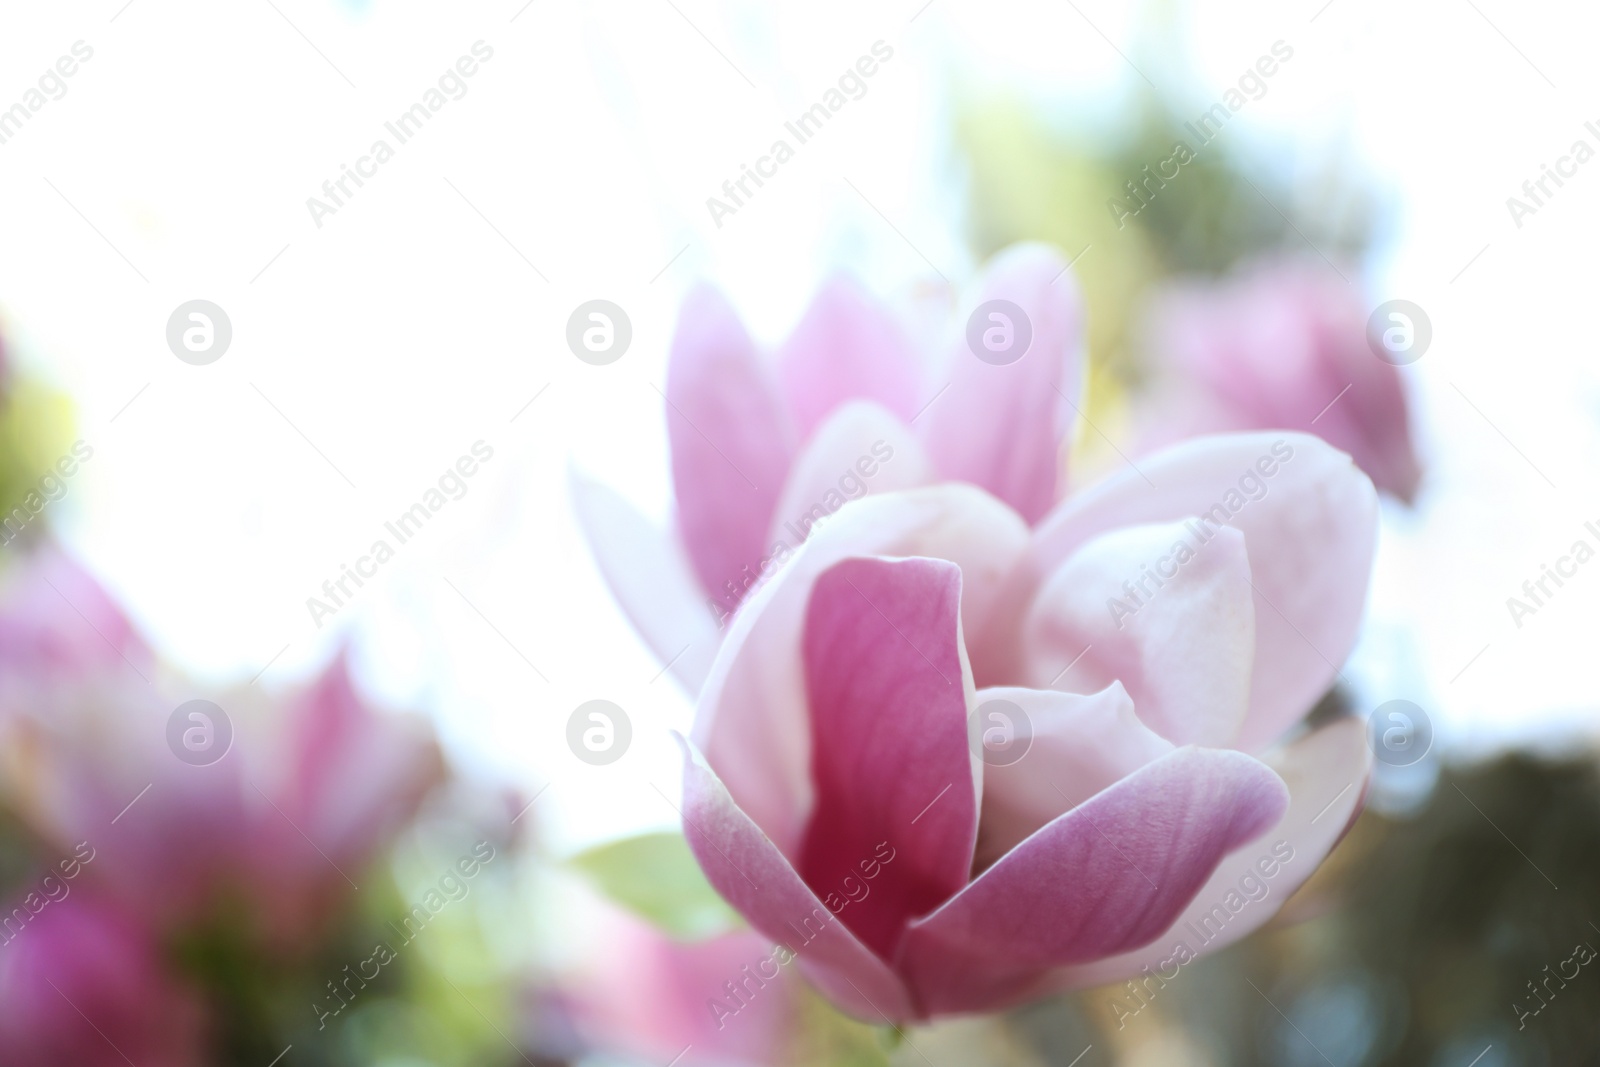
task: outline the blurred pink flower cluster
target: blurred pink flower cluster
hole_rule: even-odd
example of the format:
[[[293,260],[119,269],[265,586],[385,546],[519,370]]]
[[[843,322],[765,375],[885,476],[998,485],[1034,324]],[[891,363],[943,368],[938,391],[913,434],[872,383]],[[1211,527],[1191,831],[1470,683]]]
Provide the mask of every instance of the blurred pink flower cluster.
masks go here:
[[[619,910],[607,913],[600,928],[604,949],[589,956],[567,979],[564,996],[577,1029],[595,1048],[664,1064],[680,1056],[679,1065],[729,1067],[786,1062],[781,1053],[795,1047],[800,1020],[798,983],[788,960],[774,956],[771,944],[755,931],[741,930],[697,940],[674,939],[644,921]]]
[[[358,879],[444,773],[433,735],[421,723],[373,712],[356,693],[342,655],[306,690],[280,703],[245,691],[224,699],[235,734],[224,756],[204,766],[185,761],[169,746],[168,720],[187,698],[106,591],[61,552],[49,548],[9,562],[0,591],[0,799],[26,829],[39,872],[0,905],[0,1062],[41,1067],[136,1063],[180,1067],[207,1063],[214,1020],[205,990],[181,967],[174,947],[223,932],[266,965],[292,965],[308,956],[351,905]]]
[[[1170,285],[1158,295],[1151,310],[1148,337],[1153,385],[1139,412],[1142,451],[1151,451],[1200,434],[1262,429],[1296,429],[1315,434],[1349,454],[1380,490],[1410,503],[1423,476],[1412,437],[1411,417],[1400,368],[1374,354],[1367,339],[1367,314],[1356,287],[1330,270],[1301,260],[1271,259],[1248,264],[1221,281],[1187,281]]]

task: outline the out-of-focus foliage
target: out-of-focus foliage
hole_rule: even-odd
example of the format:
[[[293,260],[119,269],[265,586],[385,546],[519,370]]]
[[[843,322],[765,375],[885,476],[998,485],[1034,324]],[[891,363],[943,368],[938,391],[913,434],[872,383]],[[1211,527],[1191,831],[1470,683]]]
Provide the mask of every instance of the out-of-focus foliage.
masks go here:
[[[1466,1063],[1493,1043],[1497,1065],[1600,1065],[1600,961],[1567,964],[1578,944],[1600,948],[1600,775],[1591,757],[1554,762],[1514,754],[1480,767],[1446,771],[1426,807],[1413,819],[1391,820],[1370,814],[1353,838],[1344,877],[1348,904],[1327,921],[1334,928],[1294,949],[1305,955],[1283,986],[1292,1001],[1311,1007],[1337,990],[1329,980],[1338,975],[1368,1009],[1376,1053],[1363,1062],[1387,1066],[1453,1061],[1464,1050]],[[1568,980],[1546,980],[1564,970]]]
[[[71,451],[73,414],[70,399],[41,383],[0,367],[0,520],[10,516],[19,507],[29,516],[27,523],[0,534],[0,552],[14,553],[21,545],[35,541],[47,532],[56,504],[40,488],[40,477],[54,473],[57,462]]]
[[[1141,380],[1137,320],[1145,294],[1156,283],[1177,273],[1221,274],[1240,261],[1272,249],[1322,256],[1343,269],[1360,258],[1370,238],[1375,197],[1337,161],[1301,162],[1295,169],[1250,154],[1242,133],[1225,128],[1203,147],[1185,125],[1193,119],[1182,106],[1151,91],[1138,98],[1115,142],[1048,123],[1035,109],[1015,99],[968,100],[957,113],[957,133],[969,177],[969,239],[979,259],[1017,240],[1036,239],[1056,244],[1072,257],[1087,306],[1093,411],[1113,416],[1125,390]],[[1182,141],[1195,155],[1132,216],[1112,208],[1114,201],[1137,207],[1127,187],[1168,157]]]
[[[680,833],[660,832],[611,842],[581,853],[571,861],[604,895],[676,937],[693,940],[716,935],[739,926],[738,917],[710,886]]]
[[[1113,1006],[1137,1004],[1124,985],[1090,990],[1009,1015],[1004,1026],[1027,1037],[1044,1064],[1065,1065],[1091,1041],[1120,1067],[1422,1067],[1476,1067],[1586,1067],[1600,1063],[1600,956],[1582,963],[1600,944],[1600,774],[1591,758],[1555,762],[1513,754],[1479,767],[1445,770],[1422,810],[1406,817],[1364,814],[1328,865],[1291,901],[1278,921],[1252,938],[1185,967],[1173,981],[1144,987],[1146,1004],[1130,1016]]]
[[[372,709],[354,683],[342,654],[309,686],[270,696],[252,688],[212,693],[206,738],[230,722],[228,746],[210,761],[184,758],[171,726],[199,686],[164,664],[102,587],[57,548],[15,551],[0,587],[0,991],[0,1067],[89,1067],[127,1061],[189,1066],[270,1064],[292,1046],[299,1064],[487,1064],[517,1061],[523,1046],[509,1042],[533,953],[506,898],[518,896],[520,862],[509,797],[451,780],[430,727],[422,720]]]

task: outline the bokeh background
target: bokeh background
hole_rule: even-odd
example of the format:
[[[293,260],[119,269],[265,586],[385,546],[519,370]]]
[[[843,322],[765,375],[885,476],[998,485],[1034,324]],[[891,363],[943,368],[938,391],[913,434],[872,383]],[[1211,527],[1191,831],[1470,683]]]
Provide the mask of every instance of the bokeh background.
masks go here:
[[[1600,1063],[1595,976],[1586,968],[1532,1018],[1532,984],[1600,936],[1594,640],[1600,618],[1600,570],[1579,572],[1520,626],[1506,605],[1600,518],[1600,383],[1592,323],[1600,163],[1581,166],[1535,213],[1517,219],[1506,204],[1581,139],[1600,149],[1594,10],[1572,2],[965,2],[769,5],[718,0],[472,2],[107,0],[0,12],[0,108],[18,101],[65,55],[77,71],[0,146],[0,334],[5,350],[0,506],[14,508],[79,441],[92,453],[2,555],[10,710],[39,722],[8,733],[0,890],[20,898],[83,840],[112,842],[138,811],[78,836],[78,820],[110,815],[175,763],[97,722],[156,724],[183,700],[212,700],[235,720],[242,815],[188,827],[213,802],[176,784],[165,815],[238,886],[312,858],[273,860],[292,796],[306,819],[372,805],[349,850],[349,891],[286,880],[313,901],[276,926],[237,918],[252,907],[176,862],[145,875],[195,892],[144,947],[59,981],[133,984],[141,966],[178,976],[217,1039],[197,1063],[556,1063],[736,1063],[1532,1065]],[[1086,293],[1091,370],[1073,477],[1084,482],[1124,462],[1162,380],[1157,309],[1174,287],[1211,285],[1265,259],[1334,272],[1362,311],[1403,298],[1429,317],[1432,345],[1403,371],[1421,476],[1409,501],[1387,496],[1365,637],[1328,702],[1366,715],[1393,699],[1416,704],[1433,736],[1425,759],[1380,771],[1366,817],[1270,929],[1203,963],[1122,1027],[1104,990],[898,1040],[843,1020],[795,987],[720,1061],[694,1053],[692,977],[739,955],[676,840],[677,749],[693,705],[630,628],[593,564],[568,504],[574,473],[604,481],[663,523],[671,501],[660,387],[679,300],[700,279],[722,286],[764,344],[782,339],[825,278],[846,269],[930,338],[947,329],[961,288],[991,252],[1026,237],[1059,245]],[[482,840],[499,856],[373,991],[325,1026],[313,1007],[371,940]],[[705,204],[878,41],[894,50],[866,89],[732,216],[714,219]],[[1106,203],[1279,42],[1293,54],[1149,207],[1119,227]],[[328,619],[305,605],[479,441],[492,452],[449,504]],[[478,71],[334,213],[315,219],[306,205],[465,55]],[[567,316],[592,298],[619,304],[633,326],[626,358],[596,368],[567,350]],[[634,730],[625,758],[598,768],[572,758],[567,717],[592,698],[624,707]],[[216,363],[191,367],[167,348],[168,316],[195,298],[225,309],[233,340]],[[0,970],[29,943],[114,944],[96,925],[164,909],[144,898],[0,945]],[[131,786],[84,815],[66,800],[83,780]],[[315,760],[336,735],[370,730],[339,763]],[[76,1062],[69,1042],[3,1063]],[[141,1018],[141,1004],[111,996],[106,1011]]]

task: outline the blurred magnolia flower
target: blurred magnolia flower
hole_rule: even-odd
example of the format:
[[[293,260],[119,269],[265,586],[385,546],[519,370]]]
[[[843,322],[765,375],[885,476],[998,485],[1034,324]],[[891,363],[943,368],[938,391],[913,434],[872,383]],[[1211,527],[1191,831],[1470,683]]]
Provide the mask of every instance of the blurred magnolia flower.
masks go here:
[[[22,671],[35,675],[49,671],[77,672],[124,664],[140,671],[151,663],[152,653],[115,601],[79,564],[56,546],[47,542],[25,556],[12,558],[0,577],[0,672]]]
[[[606,909],[597,940],[607,951],[588,954],[564,991],[577,1026],[592,1047],[664,1064],[679,1056],[682,1067],[756,1065],[778,1062],[792,1043],[799,1015],[794,970],[776,964],[772,942],[744,929],[699,940],[679,940],[618,909]]]
[[[806,538],[851,499],[946,481],[966,482],[985,488],[1030,522],[1039,520],[1057,499],[1063,439],[1070,429],[1079,382],[1082,317],[1076,283],[1055,251],[1041,245],[1018,245],[1000,254],[986,268],[967,307],[1007,300],[1025,321],[1004,324],[1029,343],[1010,363],[979,360],[968,348],[966,320],[944,363],[922,358],[891,311],[846,279],[825,284],[790,336],[769,359],[755,344],[726,300],[711,288],[698,288],[685,300],[670,356],[665,394],[675,503],[675,529],[658,530],[613,491],[579,479],[574,487],[577,512],[604,575],[642,636],[692,692],[699,688],[718,645],[724,621],[755,585],[783,565]],[[978,333],[995,321],[981,316]]]
[[[201,1067],[209,1061],[203,1051],[204,1015],[200,996],[167,970],[154,937],[143,924],[104,899],[77,893],[41,912],[15,941],[0,949],[0,1063],[44,1067],[121,1067],[129,1063],[167,1067]]]
[[[341,653],[311,688],[290,702],[285,738],[288,743],[260,791],[268,806],[253,813],[262,822],[250,854],[255,877],[267,888],[260,901],[263,912],[276,918],[280,932],[312,929],[333,914],[351,887],[349,879],[369,866],[379,850],[414,816],[427,794],[444,780],[445,766],[430,727],[418,718],[378,713],[366,704],[352,684],[346,655]],[[273,868],[290,856],[288,873]],[[273,840],[276,847],[260,847]]]
[[[1408,502],[1414,497],[1422,473],[1412,441],[1406,398],[1399,368],[1374,354],[1366,338],[1367,315],[1357,290],[1335,273],[1299,260],[1258,261],[1226,281],[1175,283],[1155,300],[1149,329],[1154,389],[1139,417],[1144,426],[1142,450],[1153,451],[1181,439],[1207,433],[1280,428],[1314,433],[1351,455],[1379,489]]]
[[[832,1001],[861,1020],[897,1022],[1002,1008],[1056,991],[1156,972],[1172,979],[1183,964],[1262,925],[1321,862],[1360,810],[1371,765],[1363,724],[1347,718],[1308,732],[1299,723],[1331,683],[1357,636],[1376,539],[1376,494],[1345,454],[1306,434],[1274,433],[1197,438],[1064,501],[1033,530],[1019,513],[975,487],[939,486],[868,498],[843,508],[739,611],[705,684],[685,765],[684,832],[710,882],[761,933],[783,946]]]
[[[0,769],[6,801],[48,841],[64,851],[85,840],[97,850],[89,875],[127,908],[159,929],[194,928],[221,917],[244,917],[261,943],[286,952],[313,947],[325,925],[337,918],[365,867],[444,774],[438,748],[424,723],[372,711],[353,689],[344,654],[304,693],[285,700],[267,700],[249,690],[223,697],[203,726],[226,750],[212,762],[185,760],[174,746],[171,718],[187,697],[172,697],[173,681],[161,675],[115,603],[85,574],[53,553],[15,565],[39,571],[11,576],[10,596],[0,601],[0,630],[23,647],[54,649],[56,653],[30,662],[0,658]]]

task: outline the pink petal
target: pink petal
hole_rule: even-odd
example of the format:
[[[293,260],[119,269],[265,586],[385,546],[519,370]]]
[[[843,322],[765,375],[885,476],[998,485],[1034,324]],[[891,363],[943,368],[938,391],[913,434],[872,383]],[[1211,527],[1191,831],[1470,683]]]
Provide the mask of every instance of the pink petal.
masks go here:
[[[809,886],[827,900],[865,890],[865,896],[840,913],[843,923],[881,956],[890,958],[908,920],[932,910],[968,883],[977,830],[978,802],[968,731],[970,683],[959,630],[960,571],[946,560],[850,559],[837,564],[817,578],[808,607],[804,637],[804,660],[812,730],[812,774],[817,797],[801,852],[800,872]],[[891,848],[896,859],[880,867],[874,858],[882,848]]]
[[[1275,826],[1258,840],[1226,857],[1200,892],[1165,933],[1141,949],[1062,971],[1052,982],[1053,989],[1077,988],[1123,980],[1147,968],[1170,979],[1178,944],[1197,954],[1234,943],[1265,924],[1318,868],[1352,824],[1364,801],[1373,763],[1364,720],[1347,718],[1332,723],[1264,756],[1263,761],[1279,773],[1289,789],[1289,804]]]
[[[897,417],[873,403],[850,400],[830,415],[802,449],[793,464],[775,513],[768,541],[795,549],[803,542],[813,526],[821,524],[848,501],[870,493],[881,493],[925,486],[936,480],[920,443]]]
[[[266,935],[287,944],[317,938],[358,884],[381,846],[413,818],[428,792],[445,777],[442,758],[430,729],[420,718],[378,712],[369,707],[353,686],[345,653],[341,652],[317,681],[287,708],[287,758],[280,781],[259,793],[260,785],[247,790],[247,800],[256,805],[257,830],[247,854],[254,873],[250,886]]]
[[[27,714],[15,716],[0,739],[0,755],[8,763],[0,772],[7,802],[62,859],[76,854],[107,894],[137,913],[153,926],[177,925],[207,914],[226,886],[242,880],[256,842],[243,788],[240,737],[222,760],[202,767],[181,764],[167,748],[165,730],[176,701],[139,682],[127,684],[122,666],[103,676],[91,672],[73,679],[61,678],[29,692]],[[102,833],[116,819],[115,834]]]
[[[1142,722],[1176,745],[1231,746],[1247,711],[1255,646],[1255,617],[1244,535],[1232,527],[1208,527],[1192,522],[1126,527],[1101,535],[1081,547],[1047,579],[1029,610],[1023,634],[1025,684],[1093,693],[1118,680],[1127,688]]]
[[[1027,562],[1016,570],[993,617],[995,625],[968,643],[979,685],[1000,684],[1023,678],[1022,613],[1042,582],[1081,546],[1100,534],[1124,526],[1232,513],[1228,523],[1244,534],[1255,598],[1256,642],[1249,712],[1234,746],[1252,752],[1282,735],[1324,693],[1354,645],[1366,597],[1376,539],[1378,506],[1372,484],[1345,455],[1317,438],[1285,431],[1199,438],[1168,449],[1064,502],[1036,531]],[[1258,485],[1254,500],[1246,492]]]
[[[1259,836],[1279,819],[1289,799],[1284,783],[1266,765],[1234,751],[1183,748],[1153,763],[1041,829],[998,862],[940,910],[911,926],[896,965],[914,981],[920,1008],[927,1014],[992,1010],[1026,998],[1052,968],[1131,950],[1156,938],[1188,904],[1227,854]]]
[[[685,743],[683,815],[686,839],[711,884],[755,929],[797,955],[800,968],[835,1004],[859,1018],[875,1022],[904,1020],[914,1015],[907,990],[898,976],[831,912],[801,878],[784,855],[734,801],[710,767]]]
[[[656,527],[612,489],[573,473],[570,480],[574,509],[603,577],[645,642],[691,695],[699,692],[721,639],[718,621],[728,611],[702,588],[683,549],[673,534]]]
[[[46,1067],[120,1067],[128,1063],[166,1067],[198,1067],[208,1061],[206,1005],[201,993],[167,966],[159,937],[131,914],[94,896],[81,882],[57,901],[47,903],[17,931],[13,913],[31,915],[21,899],[6,900],[4,913],[12,924],[0,960],[0,1043],[6,1063]],[[51,875],[54,885],[69,885]]]
[[[772,942],[750,929],[692,942],[678,941],[624,911],[607,909],[596,935],[608,950],[584,954],[571,976],[564,976],[563,991],[574,1001],[573,1014],[585,1038],[601,1050],[665,1065],[682,1054],[678,1067],[722,1067],[758,1064],[796,1038],[801,978],[790,968],[777,966]]]
[[[777,369],[783,390],[802,441],[838,407],[852,397],[875,401],[907,422],[916,412],[919,373],[911,343],[892,313],[851,278],[837,277],[824,285],[787,341],[779,348]]]
[[[311,688],[289,709],[291,755],[287,787],[277,803],[326,853],[359,865],[414,812],[425,794],[444,777],[442,758],[427,723],[419,718],[379,712],[368,705],[353,685],[346,651],[338,654]]]
[[[1409,500],[1421,472],[1413,448],[1401,369],[1375,357],[1365,337],[1369,310],[1347,283],[1327,268],[1289,259],[1273,259],[1254,264],[1227,281],[1175,285],[1158,300],[1152,314],[1155,351],[1174,370],[1165,406],[1194,432],[1280,427],[1310,431],[1350,454],[1379,488]]]
[[[1347,382],[1336,383],[1320,349],[1316,311],[1300,296],[1307,295],[1288,264],[1277,264],[1269,271],[1225,282],[1180,283],[1171,287],[1154,301],[1151,311],[1153,346],[1191,392],[1207,393],[1251,428],[1305,427]],[[1362,323],[1355,335],[1365,349]],[[1335,277],[1334,282],[1341,290],[1350,288]],[[1368,350],[1367,361],[1381,366]]]
[[[932,462],[946,479],[970,482],[983,487],[1015,508],[1031,524],[1041,519],[1055,503],[1063,442],[1072,427],[1079,386],[1083,325],[1080,295],[1065,263],[1053,249],[1040,244],[1022,244],[1001,253],[989,266],[968,313],[988,300],[1003,299],[1020,306],[1032,326],[1032,342],[1023,357],[1000,367],[980,360],[967,348],[965,317],[961,320],[962,333],[948,376],[949,386],[918,419]]]
[[[1373,357],[1365,336],[1367,310],[1350,296],[1342,280],[1311,275],[1304,284],[1328,377],[1337,382],[1336,391],[1348,385],[1351,391],[1330,406],[1312,428],[1337,447],[1348,451],[1379,488],[1410,503],[1417,489],[1423,473],[1413,445],[1411,422],[1402,368]]]
[[[764,539],[794,451],[793,433],[770,376],[747,332],[721,294],[704,286],[686,297],[672,347],[665,393],[672,468],[680,529],[701,585],[731,609],[739,600],[727,587],[757,569],[766,549]]]
[[[814,798],[810,777],[811,739],[801,654],[804,615],[816,577],[840,560],[854,556],[925,556],[953,561],[962,571],[961,625],[969,639],[989,615],[1000,584],[1026,545],[1027,531],[1015,513],[979,490],[964,486],[946,485],[858,499],[841,509],[751,595],[747,604],[733,619],[698,704],[694,737],[739,804],[789,857],[794,858]]]
[[[30,672],[36,679],[51,671],[79,671],[98,668],[129,671],[129,678],[150,674],[152,653],[118,604],[88,571],[56,544],[48,543],[17,558],[0,590],[0,672]]]
[[[976,695],[976,717],[981,731],[1012,729],[1012,737],[1031,736],[1031,742],[1016,762],[987,761],[983,771],[983,795],[977,867],[984,869],[1049,822],[1151,762],[1175,750],[1173,745],[1143,724],[1122,684],[1115,682],[1102,691],[1087,695],[1046,690],[1003,687],[981,690]],[[1025,725],[1004,721],[1015,716],[1014,707],[1026,717]]]

